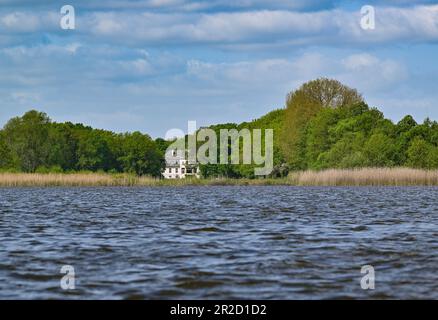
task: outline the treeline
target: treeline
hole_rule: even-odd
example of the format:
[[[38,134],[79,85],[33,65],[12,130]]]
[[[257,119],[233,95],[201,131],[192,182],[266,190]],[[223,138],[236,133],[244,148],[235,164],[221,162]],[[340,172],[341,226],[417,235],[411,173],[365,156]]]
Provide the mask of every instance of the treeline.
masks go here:
[[[164,152],[167,147],[168,143],[162,139],[152,140],[149,136],[139,132],[119,134],[103,130],[98,130],[79,124],[52,122],[46,114],[35,111],[29,111],[24,116],[11,119],[0,132],[0,171],[43,172],[102,171],[115,173],[119,172],[134,173],[138,175],[144,175],[159,176],[164,165]]]
[[[221,129],[241,129],[245,128],[274,129],[274,164],[273,177],[282,177],[293,171],[312,169],[317,170],[332,168],[346,169],[366,167],[406,167],[426,169],[438,169],[438,122],[427,119],[421,124],[417,123],[412,116],[407,116],[395,124],[375,108],[370,108],[359,93],[335,80],[321,78],[307,83],[288,95],[285,109],[276,110],[261,118],[248,123],[217,125],[210,127],[218,132]],[[201,168],[205,176],[222,176],[238,178],[244,177],[253,178],[253,166],[243,165],[238,166],[226,165],[208,165]]]
[[[411,116],[406,116],[396,124],[385,118],[381,112],[376,109],[370,108],[364,103],[359,103],[354,105],[336,108],[329,108],[321,110],[307,123],[298,139],[296,154],[284,153],[290,161],[291,169],[313,169],[375,167],[392,167],[399,166],[428,169],[438,169],[438,122],[427,119],[422,124],[418,124]]]
[[[362,96],[355,90],[347,87],[335,80],[323,79],[318,79],[305,84],[296,91],[290,94],[287,101],[284,124],[282,131],[281,148],[283,155],[292,170],[312,169],[374,167],[386,167],[403,166],[416,168],[433,169],[438,168],[438,122],[427,119],[422,124],[418,124],[411,116],[406,116],[399,122],[395,124],[375,108],[370,108],[363,100]]]
[[[274,168],[271,177],[284,177],[291,171],[311,169],[317,170],[331,168],[346,169],[364,167],[406,167],[426,169],[438,169],[438,122],[427,119],[419,125],[411,116],[407,116],[397,123],[385,118],[381,112],[368,106],[359,93],[335,80],[325,79],[318,79],[307,83],[288,95],[286,103],[286,108],[275,110],[256,120],[239,124],[230,123],[210,126],[219,135],[220,129],[274,129]],[[23,116],[11,119],[0,132],[0,171],[46,172],[99,171],[118,173],[122,172],[159,177],[165,164],[164,154],[171,142],[160,139],[153,140],[150,136],[139,132],[119,134],[103,130],[98,130],[79,124],[52,122],[45,113],[30,111]],[[254,165],[233,165],[201,165],[201,174],[206,177],[254,178]]]
[[[273,129],[274,133],[274,169],[271,175],[273,177],[284,177],[288,175],[289,170],[282,152],[280,145],[281,134],[284,121],[284,109],[277,109],[256,120],[239,124],[231,123],[215,125],[208,127],[215,131],[218,138],[218,148],[217,152],[218,156],[218,163],[219,163],[220,146],[219,144],[220,130],[223,129],[230,130],[235,129],[240,132],[243,129],[247,129],[251,130],[256,129]],[[200,166],[201,172],[204,177],[216,177],[239,178],[255,178],[254,171],[255,165],[246,165],[242,164],[238,165],[229,164],[209,164]],[[262,144],[262,150],[264,150],[265,138],[263,131],[261,138]],[[232,141],[228,140],[228,150],[231,152]],[[241,139],[240,144],[240,152],[242,155],[242,141]]]

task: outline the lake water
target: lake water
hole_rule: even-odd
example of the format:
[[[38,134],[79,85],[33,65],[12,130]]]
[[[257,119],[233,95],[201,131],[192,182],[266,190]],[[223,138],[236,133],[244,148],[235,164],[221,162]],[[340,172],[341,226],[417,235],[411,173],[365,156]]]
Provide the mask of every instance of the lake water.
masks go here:
[[[47,299],[317,299],[348,298],[438,298],[438,188],[316,188],[294,187],[183,187],[179,188],[98,188],[0,189],[0,298]],[[60,286],[62,265],[73,265],[75,273],[75,290],[65,291]],[[362,290],[361,285],[361,268],[365,265],[373,265],[375,272],[375,290]]]

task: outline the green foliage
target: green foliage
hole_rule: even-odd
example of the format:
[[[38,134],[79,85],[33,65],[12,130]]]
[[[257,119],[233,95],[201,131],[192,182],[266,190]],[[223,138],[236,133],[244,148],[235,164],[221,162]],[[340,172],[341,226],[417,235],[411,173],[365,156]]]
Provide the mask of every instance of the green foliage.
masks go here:
[[[12,151],[7,144],[5,140],[4,134],[0,130],[0,168],[5,168],[10,169],[14,167],[13,162],[14,164],[13,158]]]
[[[422,168],[438,168],[438,123],[427,119],[422,124],[418,124],[411,116],[407,116],[395,125],[392,121],[385,119],[382,113],[374,108],[370,109],[362,100],[355,90],[335,83],[334,88],[342,88],[340,96],[347,92],[345,99],[331,99],[336,89],[328,91],[330,80],[321,79],[304,85],[289,96],[285,116],[281,146],[282,156],[291,165],[292,169],[315,169],[338,168],[406,166]]]
[[[306,129],[309,122],[312,119],[322,110],[328,108],[341,108],[346,106],[350,106],[363,101],[361,96],[357,91],[346,86],[335,80],[321,78],[304,84],[297,90],[288,95],[286,103],[285,118],[281,136],[282,138],[281,148],[284,156],[291,167],[295,169],[306,169],[306,159],[309,155],[306,152]]]
[[[333,144],[328,151],[319,154],[316,160],[315,164],[311,169],[343,168],[350,168],[362,166],[364,162],[364,155],[360,150],[360,146],[363,145],[364,139],[365,141],[363,134],[359,133],[349,133],[344,136]]]
[[[382,133],[374,133],[368,140],[365,144],[363,149],[363,153],[366,159],[366,166],[371,167],[390,167],[395,165],[395,160],[394,162],[396,152],[393,139],[389,137]]]
[[[35,111],[29,111],[24,116],[11,119],[0,132],[0,170],[46,173],[54,173],[79,171],[102,172],[130,172],[143,175],[159,176],[164,163],[164,153],[150,137],[137,132],[130,134],[116,134],[112,132],[103,130],[95,130],[90,127],[86,127],[81,124],[63,123],[54,123],[43,113]]]
[[[223,164],[206,164],[204,165],[200,165],[200,169],[202,177],[206,178],[211,177],[232,178],[241,178],[242,176],[241,172],[238,171],[236,166],[228,164],[229,165]]]
[[[159,152],[164,155],[167,149],[175,140],[171,141],[160,138],[157,138],[155,141],[155,143],[157,147],[158,152]]]
[[[134,173],[138,175],[146,175],[159,176],[161,169],[163,168],[164,162],[160,151],[153,140],[149,136],[141,134],[140,132],[135,132],[131,134],[128,133],[121,136],[122,154],[118,159],[122,166],[124,172],[130,173]]]
[[[272,111],[262,117],[249,122],[244,122],[240,124],[231,123],[214,125],[209,127],[210,129],[214,130],[217,136],[217,143],[218,147],[217,151],[219,164],[220,148],[220,130],[224,129],[228,130],[235,129],[240,132],[243,129],[261,129],[262,131],[261,141],[262,145],[262,152],[264,152],[265,138],[263,129],[272,129],[274,133],[274,165],[277,169],[275,174],[279,176],[285,175],[285,167],[280,167],[284,163],[284,159],[280,149],[280,134],[282,129],[284,118],[284,109],[278,109],[273,111]],[[257,165],[251,164],[244,165],[218,164],[200,165],[201,175],[206,178],[213,177],[240,178],[254,178],[254,169]],[[231,147],[232,141],[230,140],[228,144],[229,153],[231,153]],[[243,150],[242,146],[244,144],[240,140],[240,149],[241,155]],[[198,146],[202,145],[202,141]]]
[[[53,173],[62,173],[64,172],[61,166],[53,166],[51,167],[38,167],[35,172],[36,173],[44,174]]]
[[[72,170],[76,169],[77,157],[76,155],[77,141],[74,136],[74,131],[70,124],[60,124],[52,123],[49,127],[48,135],[48,139],[50,147],[50,151],[48,157],[47,166],[57,166],[64,170]]]
[[[259,119],[237,125],[231,124],[212,126],[213,130],[236,128],[261,129],[274,128],[274,166],[273,177],[280,177],[291,170],[312,169],[378,167],[406,166],[420,168],[438,168],[438,123],[427,119],[420,125],[410,115],[395,124],[375,108],[370,108],[353,89],[334,83],[334,92],[339,91],[337,95],[326,93],[330,80],[323,79],[313,83],[307,84],[289,96],[287,109],[276,110]],[[253,178],[253,166],[238,166],[208,165],[201,168],[204,176],[238,177]],[[340,98],[345,94],[345,99]]]
[[[423,138],[416,137],[412,142],[408,149],[407,154],[408,159],[407,161],[407,165],[414,168],[429,169],[434,169],[438,168],[438,147],[431,144],[422,139]]]
[[[400,134],[406,132],[417,126],[417,122],[415,121],[411,115],[407,115],[401,120],[397,123],[397,133]]]
[[[47,164],[50,147],[48,139],[48,131],[50,120],[46,114],[32,110],[28,112],[21,118],[14,118],[9,121],[4,128],[4,135],[7,145],[12,152],[13,156],[18,159],[20,169],[26,172],[34,172],[36,168]]]
[[[328,151],[331,146],[329,131],[330,127],[334,125],[338,122],[340,115],[338,111],[334,109],[323,109],[313,119],[309,121],[306,132],[306,147],[305,151],[306,155],[306,160],[309,167],[314,169],[319,167],[318,160],[318,156],[323,153]]]
[[[376,167],[406,166],[420,168],[434,168],[438,167],[437,139],[436,138],[437,126],[436,122],[427,121],[419,126],[410,115],[406,117],[395,126],[390,120],[384,118],[382,113],[375,109],[370,109],[361,103],[360,113],[356,106],[322,111],[309,122],[306,133],[307,137],[305,148],[307,156],[306,168],[314,169],[337,168]],[[349,110],[356,110],[355,112],[349,112]]]
[[[356,90],[349,88],[334,80],[319,79],[305,84],[288,96],[286,108],[275,110],[258,119],[240,124],[230,123],[211,126],[219,138],[221,129],[235,129],[239,132],[243,129],[274,129],[274,168],[271,177],[285,177],[290,170],[312,169],[407,166],[417,168],[438,169],[438,123],[427,118],[421,125],[408,115],[396,124],[385,118],[380,111],[367,105]],[[43,113],[36,111],[29,111],[21,117],[12,118],[0,132],[0,171],[19,171],[40,173],[86,171],[94,172],[131,173],[142,175],[159,176],[164,166],[164,153],[172,142],[159,138],[154,141],[149,136],[139,132],[119,134],[103,130],[95,130],[82,124],[62,123],[54,123]],[[209,164],[200,166],[202,177],[254,178],[254,165]],[[228,141],[229,158],[233,141]],[[239,142],[241,153],[243,143],[241,138]],[[220,144],[218,139],[218,158],[220,154]],[[262,147],[266,139],[262,133]]]

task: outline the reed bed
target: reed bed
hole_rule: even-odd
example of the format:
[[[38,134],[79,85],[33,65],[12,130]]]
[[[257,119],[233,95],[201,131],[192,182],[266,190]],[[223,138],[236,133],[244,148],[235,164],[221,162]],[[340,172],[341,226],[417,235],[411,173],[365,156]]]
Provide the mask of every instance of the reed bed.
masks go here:
[[[126,187],[143,186],[147,187],[164,186],[175,186],[173,187],[185,186],[246,185],[263,185],[284,184],[286,180],[268,179],[259,180],[253,179],[228,179],[224,178],[212,179],[180,179],[170,180],[158,179],[146,176],[142,177],[126,174],[85,173],[59,174],[51,173],[47,174],[27,173],[0,173],[0,187]]]
[[[50,187],[63,186],[67,187],[106,186],[132,186],[137,184],[140,179],[129,175],[115,175],[91,173],[59,174],[55,174],[51,173],[47,174],[13,173],[0,173],[0,186],[5,187]]]
[[[289,179],[294,181],[296,185],[309,186],[438,186],[438,170],[425,170],[406,168],[362,168],[360,169],[351,169],[347,170],[335,169],[320,171],[307,171],[296,173],[289,174]]]
[[[252,186],[275,185],[310,186],[438,186],[438,170],[424,170],[404,168],[364,168],[347,170],[335,169],[320,171],[312,171],[292,172],[287,178],[279,179],[229,179],[225,178],[209,179],[187,179],[167,180],[148,177],[138,177],[134,175],[124,174],[84,173],[60,174],[51,173],[47,174],[12,173],[0,173],[0,187],[129,187],[140,186],[151,187],[166,186],[171,187],[194,186]]]

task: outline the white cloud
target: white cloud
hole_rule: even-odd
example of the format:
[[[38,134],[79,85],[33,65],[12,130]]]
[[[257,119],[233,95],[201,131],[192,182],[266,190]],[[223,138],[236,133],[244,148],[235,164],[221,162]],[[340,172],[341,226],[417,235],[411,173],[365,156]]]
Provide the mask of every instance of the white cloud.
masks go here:
[[[103,1],[82,2],[88,10],[77,10],[76,30],[67,32],[59,29],[59,12],[43,10],[25,11],[24,5],[8,12],[0,10],[0,93],[2,100],[0,121],[31,108],[37,108],[47,112],[56,119],[80,121],[94,126],[117,130],[140,130],[161,136],[169,127],[182,127],[187,120],[194,119],[201,124],[246,120],[282,106],[286,93],[307,81],[322,76],[336,78],[360,91],[374,103],[396,115],[410,113],[408,103],[398,105],[398,101],[415,101],[409,97],[423,97],[421,116],[428,105],[431,117],[437,111],[431,107],[437,94],[432,84],[437,81],[435,69],[428,67],[429,77],[416,82],[412,71],[425,75],[425,70],[416,70],[414,66],[434,65],[432,60],[413,62],[419,54],[398,54],[399,44],[434,43],[438,40],[438,6],[419,6],[399,8],[377,7],[377,29],[371,32],[364,31],[359,27],[360,13],[342,10],[292,11],[306,7],[291,7],[304,1],[273,1],[268,3],[260,0],[237,0],[219,13],[208,8],[225,6],[225,1],[117,1],[105,1],[105,7],[112,10],[93,10]],[[422,51],[421,56],[427,58],[428,52]],[[412,88],[408,94],[406,87]]]
[[[350,55],[341,61],[344,68],[343,73],[339,75],[339,78],[349,82],[355,86],[371,92],[384,91],[407,80],[409,75],[406,67],[402,63],[389,59],[380,59],[368,53]]]
[[[74,5],[82,8],[102,10],[109,9],[147,9],[181,11],[215,10],[238,10],[264,8],[270,8],[296,10],[311,10],[325,8],[333,6],[332,1],[322,0],[236,0],[232,1],[228,0],[108,0],[104,1],[98,0],[75,0]],[[61,6],[65,4],[65,0],[0,0],[0,4],[4,6],[23,7],[36,7]]]
[[[86,33],[88,29],[98,38],[103,37],[115,42],[135,44],[164,44],[168,45],[188,43],[199,44],[223,44],[276,43],[308,45],[317,44],[355,44],[360,46],[369,43],[379,43],[384,44],[392,41],[425,42],[438,40],[438,6],[422,6],[411,8],[378,8],[376,29],[372,32],[360,29],[360,13],[337,10],[314,12],[273,11],[267,10],[240,12],[200,14],[126,13],[94,13],[89,17],[83,17],[82,21],[86,26],[80,30]]]
[[[438,40],[438,5],[431,5],[404,8],[378,7],[376,14],[376,29],[367,31],[360,28],[360,11],[349,12],[337,9],[325,11],[309,12],[300,12],[284,10],[262,10],[235,12],[203,13],[156,13],[148,11],[86,11],[83,15],[79,12],[76,20],[77,30],[68,34],[59,28],[59,12],[16,12],[0,14],[0,34],[18,33],[31,36],[35,32],[53,32],[57,34],[78,37],[83,41],[110,42],[116,44],[136,46],[149,45],[170,46],[175,45],[202,44],[209,45],[213,44],[225,46],[234,45],[264,44],[279,45],[348,45],[364,46],[368,44],[387,44],[393,42],[433,42]]]
[[[0,33],[5,33],[7,34],[11,32],[18,33],[28,33],[40,31],[54,31],[59,24],[59,17],[53,12],[40,12],[36,13],[29,11],[13,11],[15,12],[0,13]]]
[[[350,70],[360,70],[374,66],[378,64],[379,60],[374,56],[370,54],[365,53],[363,54],[358,54],[352,55],[348,57],[343,61],[346,68]]]
[[[4,122],[13,115],[34,108],[44,111],[59,121],[71,120],[118,131],[131,130],[140,130],[159,136],[172,127],[184,127],[187,120],[197,120],[200,125],[232,121],[239,122],[259,116],[270,110],[283,106],[285,95],[306,81],[323,76],[336,78],[357,89],[383,109],[391,111],[389,115],[405,114],[412,112],[406,104],[397,105],[395,99],[402,100],[407,96],[423,96],[425,106],[435,93],[420,93],[414,89],[409,94],[400,88],[411,80],[403,62],[365,53],[341,53],[325,55],[316,50],[286,58],[272,58],[244,59],[227,62],[216,62],[200,59],[179,60],[171,55],[167,56],[135,49],[119,49],[96,46],[89,47],[76,43],[70,43],[62,46],[49,45],[31,48],[21,47],[0,50],[0,95],[4,97],[0,121]],[[418,110],[419,117],[425,114],[425,110]],[[433,110],[429,109],[429,115],[433,116]]]

